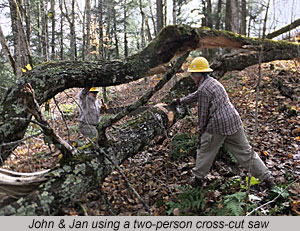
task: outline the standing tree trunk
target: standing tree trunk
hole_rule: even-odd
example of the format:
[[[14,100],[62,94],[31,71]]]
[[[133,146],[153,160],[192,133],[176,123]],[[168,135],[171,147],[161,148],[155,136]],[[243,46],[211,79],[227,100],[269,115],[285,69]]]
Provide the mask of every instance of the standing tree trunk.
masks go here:
[[[42,54],[44,61],[48,61],[49,57],[48,50],[48,15],[47,6],[48,0],[46,0],[46,8],[45,5],[44,0],[41,0],[41,19],[42,39]]]
[[[167,24],[167,16],[168,6],[167,1],[169,0],[164,0],[163,5],[163,26],[166,26]]]
[[[75,0],[72,0],[71,5],[71,14],[69,14],[68,8],[66,4],[66,1],[64,0],[64,4],[66,13],[66,19],[68,20],[70,28],[70,57],[71,55],[70,59],[72,60],[76,60],[76,44],[75,19]]]
[[[145,22],[147,30],[146,30],[148,41],[149,43],[152,39],[151,31],[148,19],[148,17],[146,17],[146,21]]]
[[[42,24],[41,7],[41,3],[39,0],[36,4],[36,12],[37,28],[37,37],[38,41],[37,50],[37,55],[40,57],[42,57],[42,36],[41,32],[42,30],[41,26],[42,28]],[[59,0],[61,1],[63,0]]]
[[[128,55],[128,47],[127,32],[127,15],[126,0],[124,0],[124,27],[123,25],[124,29],[124,56],[127,57]]]
[[[139,0],[139,4],[140,12],[142,17],[141,28],[141,46],[142,48],[145,47],[145,31],[144,27],[145,23],[145,14],[143,10],[142,0]]]
[[[25,67],[29,63],[32,67],[32,59],[29,45],[25,31],[23,24],[23,20],[19,4],[16,0],[10,0],[9,2],[11,14],[12,27],[14,46],[14,55],[16,71],[16,76],[19,77],[23,74],[22,73],[21,69]]]
[[[55,0],[51,0],[51,19],[52,29],[51,46],[51,59],[54,60],[56,59],[55,46],[55,42],[56,38],[55,36],[56,32],[55,28],[56,24],[56,19],[55,15],[56,17],[55,10]]]
[[[91,4],[90,0],[86,0],[85,3],[85,14],[86,20],[84,24],[85,24],[86,36],[85,43],[86,41],[85,48],[85,56],[88,61],[90,57],[90,31],[91,15]]]
[[[177,14],[176,9],[176,0],[173,0],[173,5],[172,14],[173,24],[175,25],[177,22],[177,17],[176,12]]]
[[[231,1],[233,0],[226,0],[225,19],[225,30],[230,31],[232,31],[232,26],[231,22],[232,20],[232,16]]]
[[[157,26],[157,32],[158,34],[163,27],[163,9],[162,0],[156,0],[156,10]]]
[[[207,26],[212,29],[213,27],[212,12],[212,4],[211,0],[207,0]]]
[[[246,21],[247,15],[247,7],[246,9],[247,1],[245,0],[241,0],[241,21],[240,34],[245,35],[246,35],[247,27],[247,19]]]
[[[117,24],[116,11],[114,7],[112,7],[113,21],[114,34],[115,44],[115,58],[118,59],[120,58],[119,51],[119,41],[118,37]]]
[[[231,0],[231,5],[230,3],[231,7],[231,31],[235,33],[239,33],[239,19],[238,4],[238,0]]]
[[[64,60],[64,28],[63,30],[64,23],[64,19],[63,14],[64,16],[63,9],[63,0],[59,0],[60,12],[61,12],[60,25],[60,60]]]
[[[76,44],[76,40],[75,23],[75,0],[72,0],[72,4],[71,21],[70,25],[71,37],[71,56],[72,60],[76,60],[77,58]]]
[[[26,24],[26,36],[28,43],[29,47],[30,46],[31,34],[31,29],[32,31],[31,24],[31,4],[29,0],[25,0],[24,13],[25,20]]]
[[[107,17],[106,24],[105,39],[104,44],[105,42],[105,59],[111,60],[111,48],[110,50],[112,43],[112,38],[111,34],[112,30],[111,28],[112,14],[112,5],[114,5],[114,0],[112,1],[108,1],[106,2],[107,6]]]
[[[221,28],[221,20],[222,4],[222,0],[218,0],[217,10],[216,23],[215,28],[216,30],[220,30]]]
[[[99,55],[100,59],[102,59],[104,58],[104,54],[103,37],[103,0],[99,0],[98,3],[98,17],[99,33]],[[125,30],[124,28],[124,33],[126,33]],[[126,4],[126,0],[125,0],[125,4]]]

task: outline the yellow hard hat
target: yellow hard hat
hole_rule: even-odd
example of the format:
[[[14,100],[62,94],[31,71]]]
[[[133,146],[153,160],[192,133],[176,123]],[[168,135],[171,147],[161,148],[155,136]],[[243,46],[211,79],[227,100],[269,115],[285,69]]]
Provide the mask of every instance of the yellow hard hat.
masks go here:
[[[213,70],[209,67],[209,63],[208,63],[207,59],[206,59],[203,57],[196,57],[196,59],[195,57],[189,66],[188,71],[189,72],[212,72]]]
[[[98,87],[93,87],[88,90],[91,92],[99,92],[100,90],[100,88]]]

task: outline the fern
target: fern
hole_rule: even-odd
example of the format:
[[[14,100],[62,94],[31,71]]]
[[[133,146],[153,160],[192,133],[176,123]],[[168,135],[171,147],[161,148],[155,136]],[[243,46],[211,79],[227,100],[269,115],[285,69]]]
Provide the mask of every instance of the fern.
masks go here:
[[[185,133],[179,133],[174,136],[171,142],[171,151],[170,155],[172,159],[176,159],[187,156],[191,155],[195,155],[197,147],[197,142],[198,140],[197,135],[193,134]]]
[[[245,204],[244,200],[246,196],[246,192],[236,192],[236,193],[229,195],[225,196],[224,199],[224,209],[220,211],[219,210],[219,215],[228,215],[239,216],[243,215],[244,212],[243,207]]]
[[[168,214],[171,215],[174,209],[178,208],[180,212],[180,215],[190,215],[192,211],[196,211],[201,210],[204,208],[206,201],[205,197],[201,190],[192,188],[188,185],[184,186],[178,186],[178,188],[181,192],[177,199],[179,200],[177,202],[171,201],[168,202],[167,205],[169,207]]]

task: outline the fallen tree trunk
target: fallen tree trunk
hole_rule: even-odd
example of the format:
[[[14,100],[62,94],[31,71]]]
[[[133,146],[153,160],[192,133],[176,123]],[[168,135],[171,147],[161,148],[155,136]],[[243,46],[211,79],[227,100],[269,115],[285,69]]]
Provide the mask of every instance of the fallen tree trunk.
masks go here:
[[[106,153],[118,165],[135,154],[144,147],[157,136],[165,133],[169,126],[169,122],[167,114],[161,110],[153,107],[147,111],[133,118],[124,125],[122,125],[122,129],[116,130],[108,135],[114,138],[111,144],[106,147],[100,147],[100,151],[94,150],[87,150],[72,157],[67,158],[55,169],[48,174],[48,181],[40,185],[38,190],[4,207],[0,211],[0,215],[57,215],[61,214],[61,210],[64,205],[71,205],[88,192],[100,186],[106,176],[111,173],[115,167],[111,162],[106,159],[102,153]],[[186,112],[183,109],[180,114],[177,110],[174,115],[174,122],[184,116]]]
[[[166,64],[171,60],[181,54],[188,51],[205,48],[213,48],[220,47],[234,49],[243,49],[249,51],[254,51],[253,56],[243,57],[236,57],[237,62],[231,59],[218,60],[216,68],[216,73],[220,73],[237,68],[244,68],[248,65],[258,64],[256,51],[260,48],[261,40],[251,38],[225,31],[217,31],[201,28],[192,28],[188,26],[178,25],[165,27],[158,35],[145,49],[138,53],[122,60],[87,62],[75,61],[68,61],[49,63],[34,67],[32,71],[26,72],[22,78],[11,88],[7,91],[5,96],[0,105],[0,146],[1,160],[6,160],[10,153],[15,147],[14,142],[23,138],[31,116],[25,109],[22,100],[21,91],[27,82],[32,86],[36,93],[37,100],[40,105],[64,90],[69,88],[78,87],[105,86],[112,86],[133,81],[151,74],[166,71]],[[291,59],[298,56],[298,47],[296,44],[287,42],[277,42],[270,40],[266,40],[264,46],[264,52],[269,55],[265,60],[270,61],[280,59]]]

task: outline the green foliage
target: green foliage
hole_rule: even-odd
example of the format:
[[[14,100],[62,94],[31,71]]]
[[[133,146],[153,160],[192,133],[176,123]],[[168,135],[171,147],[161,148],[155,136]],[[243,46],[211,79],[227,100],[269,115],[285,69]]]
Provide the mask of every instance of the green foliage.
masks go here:
[[[243,207],[246,203],[245,204],[244,200],[246,196],[246,192],[236,192],[236,193],[229,195],[224,196],[223,208],[219,211],[218,211],[217,215],[228,216],[240,216],[244,215],[244,212]]]
[[[167,205],[169,209],[167,213],[170,215],[173,213],[174,209],[179,209],[180,216],[181,215],[191,215],[195,214],[198,210],[203,210],[206,203],[206,199],[204,194],[203,194],[202,190],[192,188],[191,186],[187,185],[185,186],[178,186],[178,188],[181,192],[181,193],[178,197],[176,202],[172,201],[168,201]]]
[[[279,195],[280,195],[280,198],[284,199],[288,199],[289,197],[289,192],[284,188],[286,187],[273,187],[270,191],[269,197],[272,199],[273,199]]]
[[[33,123],[30,123],[28,127],[27,128],[25,135],[26,136],[28,136],[39,133],[41,130],[41,128],[37,125]]]
[[[252,176],[250,180],[250,186],[254,186],[254,185],[262,183],[258,180],[258,179]],[[241,188],[246,190],[248,185],[248,179],[250,178],[246,177],[246,185],[241,184],[241,186],[240,184]]]
[[[283,213],[285,211],[290,211],[291,207],[290,208],[291,201],[289,192],[286,190],[286,186],[282,187],[273,187],[270,191],[268,198],[270,200],[274,200],[272,199],[277,198],[274,203],[271,210],[270,211],[270,215],[275,215]]]
[[[239,185],[241,181],[241,177],[239,176],[234,176],[230,178],[221,186],[221,189],[226,189],[235,187]]]
[[[75,112],[77,109],[77,105],[75,104],[62,104],[61,107],[62,111],[65,116],[72,116]]]
[[[197,135],[193,134],[183,133],[177,133],[173,138],[171,142],[171,152],[170,156],[172,159],[176,159],[184,157],[191,155],[195,155],[197,149],[197,145],[198,139]]]
[[[1,58],[1,54],[0,56],[0,100],[3,98],[5,93],[7,89],[13,85],[15,81],[16,80],[14,75],[9,66],[9,64],[2,63]]]

